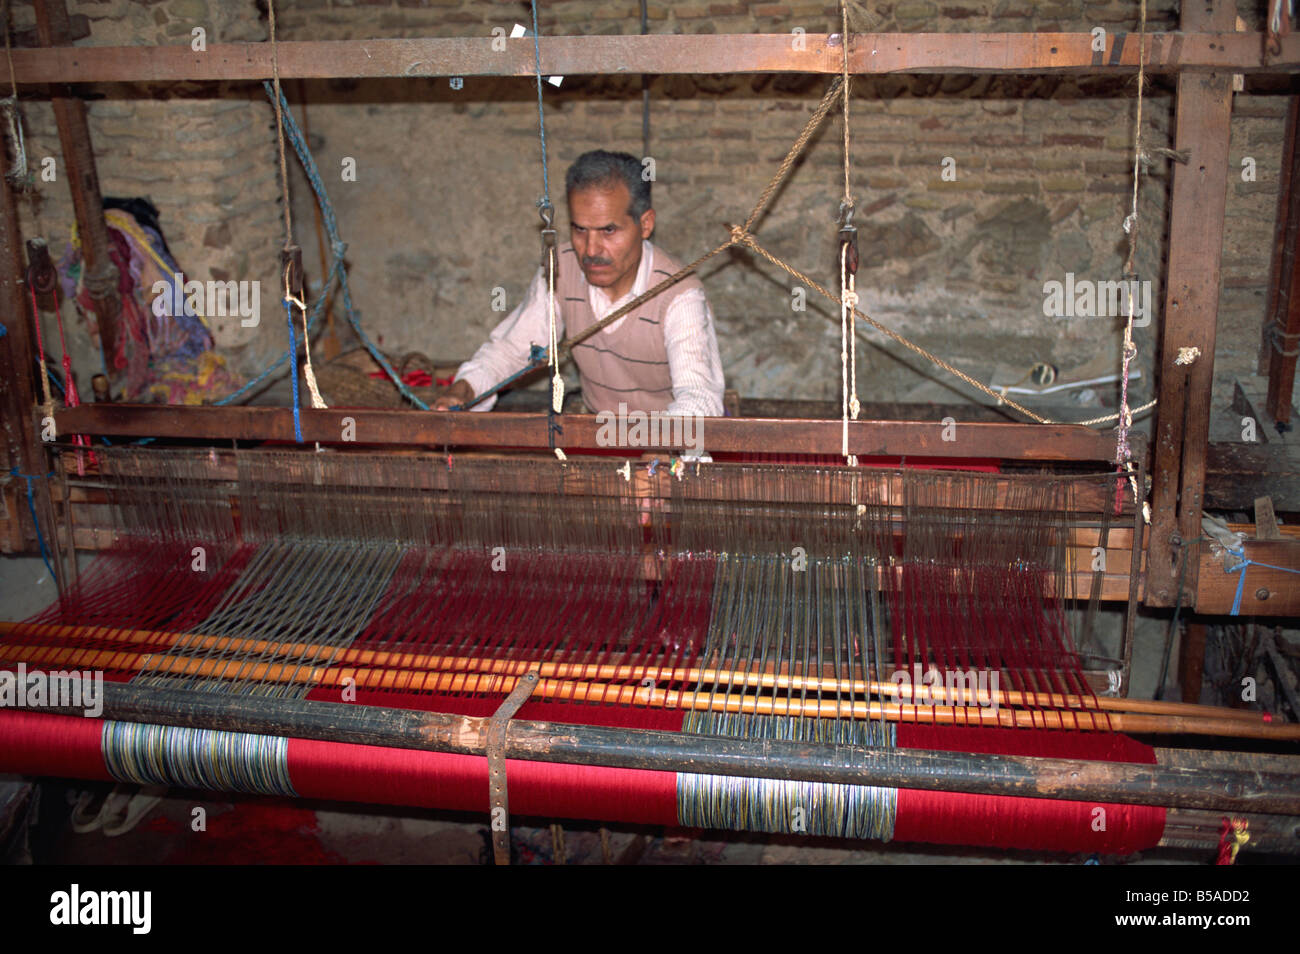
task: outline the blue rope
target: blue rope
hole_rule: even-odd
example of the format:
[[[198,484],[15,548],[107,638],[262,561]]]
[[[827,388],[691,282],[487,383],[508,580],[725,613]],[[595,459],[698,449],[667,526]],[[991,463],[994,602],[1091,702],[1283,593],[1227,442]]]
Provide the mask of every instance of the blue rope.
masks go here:
[[[300,404],[296,350],[296,337],[293,324],[291,305],[287,300],[285,306],[290,344],[288,354],[291,364],[291,373],[295,438],[298,443],[302,443],[303,439],[301,427]]]
[[[341,292],[345,313],[350,326],[362,344],[395,384],[399,392],[420,410],[429,410],[428,406],[403,381],[392,365],[364,331],[353,303],[343,259],[347,246],[341,239],[334,210],[326,192],[318,167],[281,90],[280,102],[284,130],[300,161],[317,200],[331,248],[331,264],[324,286],[325,291],[313,304],[307,328],[313,334],[328,297],[327,291],[336,281]],[[215,403],[222,404],[229,403],[276,371],[289,357],[286,352],[270,367],[230,396]],[[274,103],[275,91],[271,81],[263,81],[268,98]]]
[[[536,0],[530,0],[532,20],[535,57],[536,84],[539,116],[539,130],[541,150],[544,188],[544,198],[537,203],[539,207],[551,207],[547,158],[547,152],[544,119],[542,77],[541,70],[539,32]]]
[[[1244,555],[1244,547],[1237,550],[1227,549],[1228,553],[1242,561],[1230,569],[1225,570],[1229,573],[1241,572],[1230,613],[1233,617],[1239,615],[1241,603],[1243,597],[1246,575],[1246,569],[1250,566],[1259,566],[1300,575],[1300,571],[1292,568],[1278,566],[1248,559]]]
[[[27,490],[27,501],[32,521],[36,531],[41,557],[52,579],[57,579],[48,557],[47,551],[34,505],[34,493],[32,485],[32,480],[41,479],[38,475],[27,475],[20,472],[17,466],[11,470],[11,475],[25,479]],[[43,479],[49,479],[55,476],[53,472],[46,475]]]

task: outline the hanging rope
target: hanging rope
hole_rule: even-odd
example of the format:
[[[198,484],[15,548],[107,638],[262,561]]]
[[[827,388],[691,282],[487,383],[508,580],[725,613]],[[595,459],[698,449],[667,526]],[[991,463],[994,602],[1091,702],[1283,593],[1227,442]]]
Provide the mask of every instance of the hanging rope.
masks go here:
[[[856,385],[856,331],[854,321],[854,310],[859,302],[855,284],[858,261],[856,230],[852,224],[854,204],[850,186],[850,101],[851,79],[848,64],[849,29],[847,0],[841,0],[842,56],[841,93],[843,107],[843,160],[844,192],[840,207],[840,285],[842,392],[842,454],[849,466],[857,466],[857,456],[849,454],[849,420],[857,420],[860,408]]]
[[[274,91],[273,100],[276,118],[279,166],[283,203],[283,213],[285,229],[284,251],[288,251],[293,243],[291,209],[290,205],[284,130],[281,86],[278,69],[278,50],[276,38],[276,17],[274,0],[268,0],[269,36],[272,58],[272,83]]]
[[[285,230],[283,250],[283,297],[289,329],[295,434],[298,441],[302,441],[297,374],[296,343],[293,308],[298,307],[302,324],[304,351],[304,375],[310,396],[312,409],[323,409],[327,406],[319,391],[313,369],[307,307],[305,302],[304,281],[300,249],[293,241],[290,193],[287,176],[286,139],[284,116],[287,110],[280,83],[278,67],[278,48],[275,32],[275,0],[268,0],[269,31],[272,59],[274,106],[276,114],[277,139]]]
[[[365,333],[351,298],[344,258],[347,248],[340,235],[334,210],[311,152],[282,94],[277,98],[271,81],[264,81],[263,86],[269,98],[280,101],[283,128],[301,163],[306,177],[315,195],[331,246],[331,263],[323,284],[324,292],[313,306],[309,326],[313,332],[322,314],[331,289],[337,281],[349,325],[367,351],[386,373],[402,395],[420,410],[428,410],[428,405],[412,392],[383,353]],[[290,359],[287,351],[237,391],[214,403],[220,405],[230,404],[260,385]]]
[[[547,277],[547,305],[549,332],[548,338],[547,359],[551,374],[551,401],[548,413],[548,442],[559,460],[566,460],[564,452],[555,445],[555,437],[563,432],[555,417],[562,412],[564,397],[564,382],[560,372],[557,336],[555,288],[558,249],[556,231],[553,224],[554,208],[550,196],[543,93],[543,79],[540,56],[540,35],[536,0],[530,0],[535,66],[539,136],[543,182],[543,194],[537,204],[542,221],[543,267]]]
[[[16,465],[11,471],[12,475],[26,481],[26,496],[31,519],[36,532],[40,553],[47,570],[52,578],[57,578],[49,559],[39,520],[36,513],[32,481],[42,479],[41,475],[30,475],[21,473]],[[49,480],[55,476],[54,472],[49,472],[43,479]]]
[[[34,284],[29,281],[29,289],[32,305],[32,310],[38,347],[38,361],[41,372],[41,377],[43,396],[43,405],[46,410],[47,414],[53,410],[53,404],[52,395],[50,389],[50,382],[43,340],[39,309]]]
[[[1135,273],[1134,269],[1139,227],[1138,199],[1142,160],[1142,117],[1144,100],[1146,0],[1141,0],[1138,47],[1139,53],[1138,85],[1136,105],[1132,191],[1130,212],[1124,221],[1123,227],[1128,236],[1128,251],[1124,271],[1128,292],[1128,312],[1123,339],[1120,408],[1118,414],[1116,461],[1118,467],[1128,473],[1135,505],[1143,505],[1145,517],[1147,509],[1142,500],[1133,465],[1129,435],[1133,422],[1133,414],[1129,407],[1128,394],[1130,367],[1138,352],[1133,337],[1135,302]],[[1121,488],[1116,486],[1116,509],[1121,507]]]

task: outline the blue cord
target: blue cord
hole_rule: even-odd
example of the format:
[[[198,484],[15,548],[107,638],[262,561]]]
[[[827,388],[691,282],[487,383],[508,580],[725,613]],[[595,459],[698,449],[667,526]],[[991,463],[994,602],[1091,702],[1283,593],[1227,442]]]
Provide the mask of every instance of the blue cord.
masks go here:
[[[285,306],[290,344],[288,354],[291,365],[291,373],[293,404],[293,410],[295,437],[299,444],[303,441],[301,426],[300,404],[296,350],[296,337],[293,324],[291,305],[287,300]]]
[[[1227,549],[1228,553],[1242,561],[1225,572],[1234,573],[1240,571],[1241,575],[1239,579],[1230,613],[1233,617],[1239,615],[1243,595],[1246,576],[1246,569],[1250,566],[1259,566],[1294,574],[1300,574],[1300,570],[1269,564],[1245,558],[1244,548],[1236,550]]]
[[[428,410],[428,406],[404,382],[388,360],[362,329],[359,316],[354,307],[343,259],[347,246],[341,239],[334,210],[326,192],[317,166],[281,90],[280,100],[284,131],[298,156],[321,210],[323,223],[330,241],[332,258],[323,288],[327,290],[337,281],[341,292],[346,316],[350,326],[365,348],[392,380],[401,394],[419,409]],[[276,372],[290,357],[286,352],[270,366],[235,392],[215,403],[219,405],[229,404]],[[328,296],[323,293],[313,304],[307,325],[308,333],[314,333]],[[271,82],[263,81],[268,98],[274,103],[275,91]]]
[[[32,480],[41,479],[38,475],[28,475],[20,473],[19,468],[15,467],[11,471],[12,475],[25,479],[27,488],[27,500],[30,514],[36,531],[41,557],[52,579],[57,579],[49,559],[34,504],[34,493],[32,485]],[[45,475],[44,479],[49,479],[55,476],[53,472]]]

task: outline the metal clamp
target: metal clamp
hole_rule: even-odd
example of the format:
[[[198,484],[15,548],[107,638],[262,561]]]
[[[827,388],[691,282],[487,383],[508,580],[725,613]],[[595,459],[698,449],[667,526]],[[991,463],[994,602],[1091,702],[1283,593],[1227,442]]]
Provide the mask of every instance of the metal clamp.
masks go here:
[[[509,817],[506,777],[505,752],[510,721],[537,686],[540,674],[535,670],[523,676],[490,719],[486,749],[489,772],[490,820],[495,864],[510,865]]]
[[[848,274],[855,276],[859,265],[859,258],[857,240],[857,230],[852,223],[854,211],[854,205],[842,202],[839,211],[839,219],[841,226],[839,233],[839,242],[841,253],[846,245],[849,249],[845,264]]]
[[[543,200],[539,206],[539,212],[543,225],[541,232],[543,251],[541,263],[544,270],[548,267],[548,262],[554,260],[558,265],[557,252],[557,231],[554,226],[554,207],[547,201]]]
[[[304,272],[301,246],[291,245],[281,250],[280,262],[282,275],[285,285],[284,291],[286,300],[302,300],[303,295]]]

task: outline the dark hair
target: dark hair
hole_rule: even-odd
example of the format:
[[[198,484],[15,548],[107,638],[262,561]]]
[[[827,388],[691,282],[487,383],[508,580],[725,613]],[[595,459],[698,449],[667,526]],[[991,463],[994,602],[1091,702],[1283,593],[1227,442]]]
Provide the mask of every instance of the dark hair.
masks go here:
[[[567,195],[575,191],[595,187],[608,187],[621,183],[627,187],[630,195],[628,214],[635,220],[639,220],[644,213],[651,208],[651,183],[642,174],[642,162],[628,153],[593,150],[580,155],[567,170],[565,183]]]

